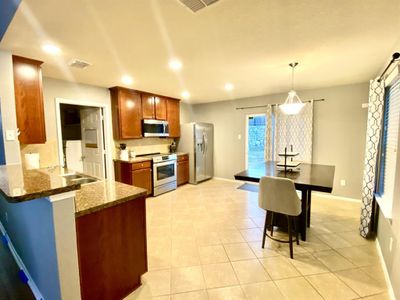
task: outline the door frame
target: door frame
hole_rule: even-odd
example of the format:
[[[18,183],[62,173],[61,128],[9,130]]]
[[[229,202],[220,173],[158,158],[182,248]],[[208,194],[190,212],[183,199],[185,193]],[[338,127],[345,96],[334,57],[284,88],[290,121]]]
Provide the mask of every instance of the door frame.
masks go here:
[[[245,152],[244,150],[245,156],[245,169],[248,169],[248,130],[249,128],[248,123],[249,117],[261,116],[265,116],[265,118],[267,118],[266,113],[253,113],[251,114],[246,114],[245,117]]]
[[[112,153],[111,142],[109,139],[108,129],[111,128],[110,110],[106,103],[104,104],[89,100],[81,101],[83,100],[76,100],[60,98],[55,98],[56,106],[56,116],[57,138],[58,150],[59,162],[60,166],[64,166],[64,159],[63,161],[64,154],[62,137],[61,122],[61,113],[60,108],[61,104],[67,104],[81,106],[90,107],[101,108],[103,113],[103,139],[105,151],[104,155],[105,165],[105,179],[111,179],[113,167]]]

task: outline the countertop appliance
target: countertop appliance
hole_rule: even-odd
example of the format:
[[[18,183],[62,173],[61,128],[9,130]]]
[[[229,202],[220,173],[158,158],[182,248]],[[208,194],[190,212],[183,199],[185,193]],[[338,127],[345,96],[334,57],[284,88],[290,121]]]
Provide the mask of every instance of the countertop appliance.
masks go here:
[[[175,189],[177,188],[177,154],[171,154],[153,153],[151,154],[141,155],[137,155],[137,157],[148,157],[152,158],[153,174],[153,197]]]
[[[143,136],[146,137],[168,137],[169,135],[169,130],[168,121],[157,120],[151,119],[144,119],[143,122]]]
[[[178,151],[189,153],[189,183],[196,184],[202,181],[212,178],[214,174],[213,155],[213,131],[214,127],[213,124],[207,123],[189,123],[181,125],[181,135],[178,147]]]

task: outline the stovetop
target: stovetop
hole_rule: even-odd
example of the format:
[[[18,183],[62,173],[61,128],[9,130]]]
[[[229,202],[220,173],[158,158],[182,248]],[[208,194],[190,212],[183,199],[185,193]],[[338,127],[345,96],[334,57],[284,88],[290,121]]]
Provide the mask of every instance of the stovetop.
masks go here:
[[[171,160],[175,160],[177,159],[177,155],[173,153],[165,153],[155,152],[157,153],[153,153],[137,155],[137,157],[143,157],[152,158],[153,162],[158,162]]]

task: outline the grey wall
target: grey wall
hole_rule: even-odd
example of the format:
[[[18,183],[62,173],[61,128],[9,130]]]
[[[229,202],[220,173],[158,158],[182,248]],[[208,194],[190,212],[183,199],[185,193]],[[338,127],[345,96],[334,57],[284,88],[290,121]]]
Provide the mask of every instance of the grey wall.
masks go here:
[[[45,198],[19,203],[8,203],[4,197],[0,194],[0,221],[5,228],[10,239],[36,285],[45,299],[61,299],[60,292],[57,258],[54,229],[52,205],[49,200]],[[6,212],[9,217],[6,218]]]
[[[385,218],[381,211],[379,214],[377,236],[382,253],[395,295],[396,299],[400,299],[400,274],[399,270],[400,262],[400,151],[397,152],[396,170],[392,211],[392,216],[391,220]],[[400,137],[399,135],[397,149],[400,147]],[[390,249],[390,241],[392,238],[392,249]]]
[[[400,205],[398,201],[395,205],[397,206],[393,213],[393,219],[391,220],[386,219],[383,214],[379,212],[378,228],[377,237],[382,253],[392,286],[396,299],[400,299],[400,275],[399,271],[400,261]],[[392,249],[390,252],[390,239],[393,239],[393,244]]]
[[[299,95],[303,100],[325,98],[325,102],[315,102],[314,119],[313,155],[314,163],[334,165],[336,166],[333,194],[335,195],[360,199],[363,168],[367,114],[367,110],[361,107],[362,103],[368,102],[369,83],[363,83],[313,90],[300,91]],[[215,146],[214,150],[215,168],[215,176],[232,179],[234,174],[245,168],[245,114],[264,113],[263,109],[236,110],[235,107],[261,105],[269,103],[281,103],[286,98],[287,94],[278,94],[226,101],[192,105],[192,121],[213,123],[215,128]],[[340,179],[346,180],[346,186],[339,186]]]

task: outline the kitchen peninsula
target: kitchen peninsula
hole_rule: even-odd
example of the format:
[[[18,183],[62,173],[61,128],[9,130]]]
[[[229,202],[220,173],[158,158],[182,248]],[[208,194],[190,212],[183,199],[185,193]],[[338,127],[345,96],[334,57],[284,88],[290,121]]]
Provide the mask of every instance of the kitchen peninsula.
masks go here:
[[[120,299],[127,295],[140,285],[140,276],[147,271],[146,230],[145,205],[146,190],[109,180],[90,183],[82,185],[71,179],[70,171],[59,167],[33,170],[26,170],[20,165],[0,166],[0,217],[2,233],[6,235],[22,262],[28,277],[28,282],[36,296],[48,299]]]

